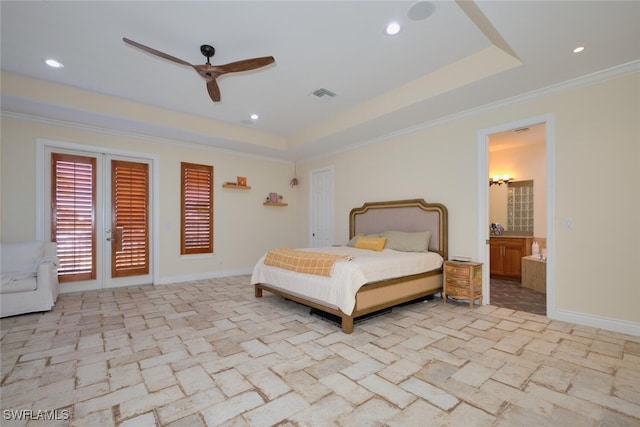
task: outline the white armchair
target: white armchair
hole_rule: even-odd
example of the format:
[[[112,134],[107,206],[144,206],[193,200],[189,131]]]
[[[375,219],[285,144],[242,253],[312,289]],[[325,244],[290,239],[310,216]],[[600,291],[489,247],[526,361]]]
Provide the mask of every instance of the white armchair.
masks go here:
[[[10,316],[20,314],[50,310],[56,302],[59,292],[59,285],[57,275],[57,267],[59,262],[56,243],[39,241],[20,243],[6,243],[0,244],[0,270],[1,274],[0,295],[0,317]]]

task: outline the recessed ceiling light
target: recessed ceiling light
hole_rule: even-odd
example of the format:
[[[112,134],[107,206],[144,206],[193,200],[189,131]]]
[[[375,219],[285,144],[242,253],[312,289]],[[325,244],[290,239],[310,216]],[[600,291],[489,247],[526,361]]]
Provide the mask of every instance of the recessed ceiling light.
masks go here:
[[[574,48],[572,52],[575,53],[579,53],[584,51],[585,49],[585,47],[584,46],[580,46],[575,48]]]
[[[63,68],[64,66],[63,64],[54,59],[46,59],[45,62],[47,65],[53,68]]]
[[[395,22],[391,22],[391,23],[387,25],[385,32],[389,35],[395,35],[399,33],[401,29],[401,27],[399,23]]]
[[[259,119],[259,115],[254,113],[250,115],[250,117],[252,120],[256,120]]]

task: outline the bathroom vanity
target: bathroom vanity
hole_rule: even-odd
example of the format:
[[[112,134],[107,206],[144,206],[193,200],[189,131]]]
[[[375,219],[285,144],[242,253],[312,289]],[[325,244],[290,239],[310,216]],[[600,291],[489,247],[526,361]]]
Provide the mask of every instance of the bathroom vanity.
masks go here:
[[[533,241],[533,237],[507,236],[500,236],[498,237],[490,236],[490,277],[507,280],[520,281],[522,273],[521,264],[522,257],[527,256],[531,254],[531,245]]]

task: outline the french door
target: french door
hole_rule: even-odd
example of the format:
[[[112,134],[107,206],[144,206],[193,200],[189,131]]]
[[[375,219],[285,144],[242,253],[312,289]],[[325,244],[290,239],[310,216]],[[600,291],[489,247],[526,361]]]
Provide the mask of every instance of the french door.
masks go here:
[[[153,283],[151,263],[151,224],[150,175],[152,162],[148,159],[48,147],[45,152],[49,180],[47,200],[50,207],[45,223],[50,238],[57,243],[60,261],[59,278],[62,292],[76,291]]]
[[[149,223],[149,163],[112,158],[109,165],[111,178],[106,181],[110,188],[110,202],[108,206],[106,241],[110,243],[111,250],[107,250],[107,266],[110,266],[110,285],[121,285],[128,284],[135,279],[136,283],[144,282],[149,283],[150,262],[149,239],[150,232]]]

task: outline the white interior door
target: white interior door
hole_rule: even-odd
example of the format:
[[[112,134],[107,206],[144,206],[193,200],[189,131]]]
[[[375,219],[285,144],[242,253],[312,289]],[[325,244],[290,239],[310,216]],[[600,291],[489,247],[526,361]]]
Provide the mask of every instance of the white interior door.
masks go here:
[[[58,242],[58,255],[61,259],[59,274],[62,292],[69,292],[153,283],[152,268],[151,197],[150,184],[152,160],[111,155],[52,146],[44,149],[43,169],[41,194],[44,201],[41,238]]]
[[[333,190],[334,174],[333,167],[310,171],[310,247],[325,247],[333,245],[333,203],[334,197]]]

